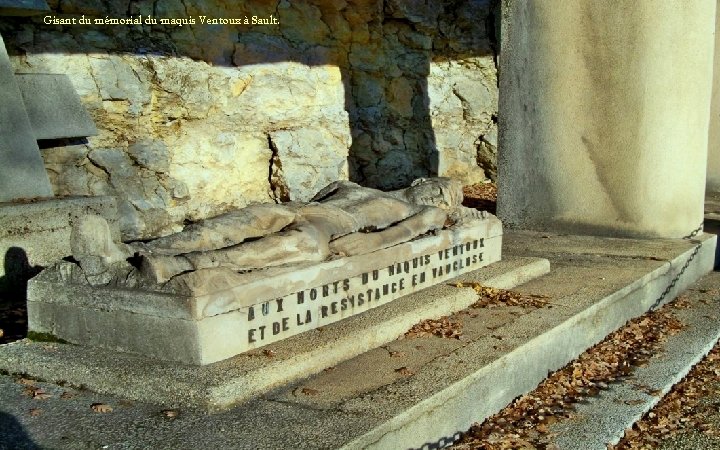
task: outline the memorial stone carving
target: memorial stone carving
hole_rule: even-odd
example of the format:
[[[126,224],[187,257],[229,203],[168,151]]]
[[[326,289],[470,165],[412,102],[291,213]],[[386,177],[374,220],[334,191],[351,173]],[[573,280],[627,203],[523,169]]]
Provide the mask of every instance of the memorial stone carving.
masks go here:
[[[188,225],[180,232],[146,242],[121,243],[112,241],[109,227],[102,217],[89,215],[75,222],[71,242],[74,261],[58,263],[31,282],[29,299],[30,329],[40,333],[49,333],[71,342],[115,348],[161,358],[200,364],[213,362],[348,317],[500,259],[501,225],[495,216],[462,206],[462,188],[460,182],[447,178],[418,179],[408,188],[387,193],[345,181],[334,182],[316,194],[310,203],[258,204]],[[175,342],[130,338],[143,330],[165,326],[174,333]]]

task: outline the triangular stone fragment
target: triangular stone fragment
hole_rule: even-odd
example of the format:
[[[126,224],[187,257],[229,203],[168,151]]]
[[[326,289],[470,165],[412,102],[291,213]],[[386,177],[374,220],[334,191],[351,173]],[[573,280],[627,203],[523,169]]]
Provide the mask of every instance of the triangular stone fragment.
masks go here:
[[[52,197],[53,193],[24,104],[4,43],[0,36],[0,202],[7,202],[19,199],[29,199],[41,197]]]
[[[16,81],[20,89],[27,113],[36,139],[54,139],[92,136],[97,134],[96,126],[85,109],[69,78],[62,74],[16,74]]]

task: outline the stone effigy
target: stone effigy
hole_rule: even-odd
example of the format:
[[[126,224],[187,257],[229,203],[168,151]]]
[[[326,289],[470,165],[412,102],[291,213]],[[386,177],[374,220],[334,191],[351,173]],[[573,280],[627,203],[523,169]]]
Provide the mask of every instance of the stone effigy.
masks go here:
[[[125,244],[113,242],[108,224],[98,216],[88,216],[76,222],[71,241],[74,261],[63,261],[44,271],[30,283],[28,301],[30,331],[49,334],[71,342],[99,346],[194,364],[211,363],[341,319],[499,260],[502,229],[499,220],[490,214],[462,207],[461,183],[447,178],[417,179],[409,188],[388,193],[344,181],[335,182],[323,189],[308,203],[263,204],[251,206],[189,225],[183,231],[150,241]]]

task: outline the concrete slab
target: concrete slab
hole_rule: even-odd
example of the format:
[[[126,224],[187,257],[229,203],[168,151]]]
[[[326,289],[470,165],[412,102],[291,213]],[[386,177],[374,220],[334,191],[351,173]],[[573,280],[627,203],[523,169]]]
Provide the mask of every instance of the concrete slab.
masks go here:
[[[98,134],[96,126],[83,105],[68,76],[60,74],[34,74],[16,74],[15,78],[21,93],[27,114],[36,140],[93,136]]]
[[[56,396],[40,402],[21,395],[23,387],[0,376],[0,391],[5,395],[0,409],[8,422],[28,440],[41,445],[60,448],[75,445],[113,445],[136,448],[171,445],[246,448],[438,448],[449,442],[453,435],[501,409],[515,397],[534,388],[550,371],[561,367],[629,319],[647,310],[676,276],[694,250],[694,243],[684,240],[645,241],[639,240],[601,240],[583,248],[573,236],[548,236],[512,232],[504,234],[504,264],[525,248],[548,255],[554,270],[515,289],[523,292],[550,295],[548,307],[472,309],[452,315],[450,321],[462,321],[465,338],[460,340],[433,337],[399,339],[371,352],[361,349],[358,358],[340,363],[325,355],[337,346],[363,346],[380,330],[362,319],[399,306],[407,297],[357,317],[311,332],[309,340],[300,335],[285,341],[292,347],[269,346],[275,353],[258,353],[244,362],[263,361],[280,372],[294,366],[288,352],[300,352],[299,362],[318,357],[333,369],[283,387],[256,400],[210,415],[191,408],[181,409],[176,419],[168,419],[159,412],[164,406],[141,403],[129,404],[121,398],[64,387],[76,396],[72,400],[59,399],[59,387],[40,383]],[[71,375],[92,381],[93,389],[111,392],[127,386],[125,394],[158,399],[157,389],[173,405],[188,404],[197,399],[178,393],[191,385],[205,397],[227,398],[237,387],[209,392],[200,375],[192,377],[188,367],[176,366],[159,377],[147,375],[158,370],[151,364],[142,365],[142,361],[101,359],[75,346],[22,342],[0,348],[0,369],[10,372],[35,374],[56,381]],[[669,300],[711,268],[716,237],[703,235],[701,249],[665,299]],[[92,414],[88,404],[97,401],[111,404],[116,410],[108,415]],[[354,322],[362,333],[346,330],[346,338],[335,343],[342,327]],[[330,344],[314,353],[304,352],[317,346],[323,333]],[[226,371],[238,370],[229,364],[220,363],[199,369],[219,367]],[[472,302],[474,294],[460,289],[457,295],[467,295]],[[29,413],[30,408],[42,409],[36,418]],[[455,288],[437,285],[436,292]],[[445,302],[434,295],[439,309]],[[562,246],[576,251],[557,251]]]
[[[18,199],[27,199],[52,197],[53,193],[45,168],[23,101],[4,43],[0,36],[0,130],[4,130],[0,135],[0,202],[6,202]]]
[[[118,240],[120,238],[117,223],[117,211],[114,197],[75,197],[73,198],[59,198],[27,203],[0,203],[0,292],[10,290],[19,283],[25,283],[33,267],[46,266],[62,258],[70,255],[70,234],[72,223],[76,218],[89,214],[97,214],[107,218]]]
[[[589,398],[587,403],[577,405],[573,419],[550,426],[550,433],[555,436],[552,441],[559,449],[605,450],[608,444],[617,444],[627,430],[648,411],[708,353],[720,338],[720,317],[717,313],[720,297],[706,295],[707,291],[720,287],[720,272],[712,272],[695,285],[687,293],[689,308],[673,312],[680,321],[688,326],[679,333],[669,336],[663,351],[651,358],[647,364],[634,370],[633,377],[620,383],[615,383],[596,397]]]
[[[424,319],[442,316],[467,307],[477,299],[472,289],[441,284],[407,296],[338,323],[310,331],[267,346],[264,351],[254,351],[211,365],[198,367],[166,362],[98,349],[64,344],[52,344],[49,351],[46,344],[21,341],[0,348],[0,371],[31,374],[42,379],[67,382],[76,385],[137,400],[185,406],[196,406],[215,410],[249,399],[280,385],[310,375],[398,338],[414,324]],[[471,278],[499,288],[510,288],[547,273],[549,269],[547,260],[535,258],[509,258],[472,273]]]

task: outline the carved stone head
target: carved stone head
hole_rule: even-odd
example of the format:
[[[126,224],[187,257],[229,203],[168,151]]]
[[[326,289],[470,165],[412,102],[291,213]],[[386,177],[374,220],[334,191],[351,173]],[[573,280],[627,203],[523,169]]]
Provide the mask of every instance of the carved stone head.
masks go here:
[[[463,198],[462,185],[460,181],[455,179],[444,177],[434,177],[432,178],[420,178],[415,180],[408,188],[404,190],[404,196],[407,201],[412,203],[439,207],[445,210],[451,210],[461,205]]]

